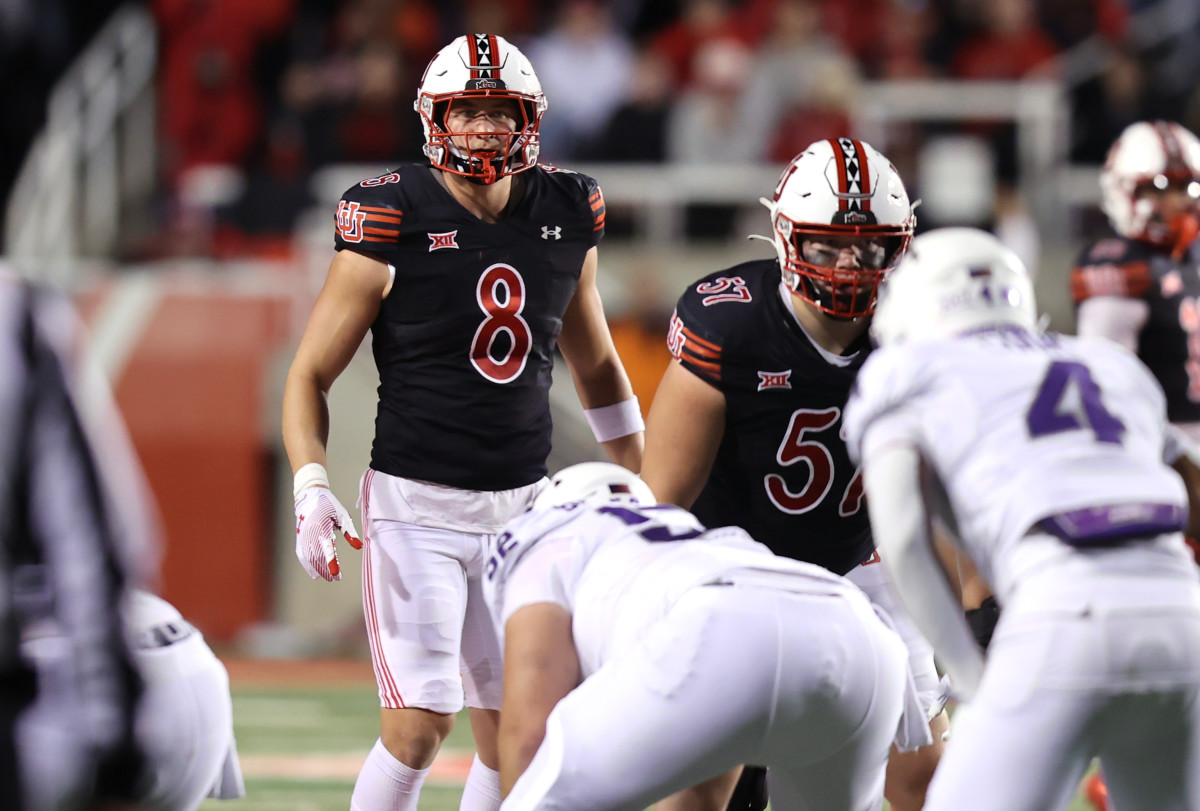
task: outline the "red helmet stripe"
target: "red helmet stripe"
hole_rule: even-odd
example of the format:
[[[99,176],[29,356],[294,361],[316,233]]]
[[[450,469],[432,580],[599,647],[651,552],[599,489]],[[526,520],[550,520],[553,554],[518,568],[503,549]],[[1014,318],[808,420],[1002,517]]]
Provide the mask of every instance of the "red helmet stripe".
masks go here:
[[[489,78],[499,78],[499,47],[497,35],[475,34],[470,37],[470,79]]]
[[[872,189],[871,185],[867,152],[860,141],[851,139],[852,144],[857,156],[860,181],[860,191],[864,196],[861,201],[861,206],[863,211],[870,211]]]
[[[1164,173],[1169,175],[1176,174],[1191,174],[1183,155],[1182,145],[1169,122],[1157,121],[1152,125],[1162,144],[1165,158]]]
[[[827,139],[833,151],[838,174],[838,206],[839,210],[847,210],[848,206],[848,199],[844,196],[848,191],[848,185],[845,155],[839,140],[835,139]]]
[[[480,72],[476,66],[480,64],[479,44],[480,40],[480,35],[470,36],[470,66],[470,79],[476,79],[480,77]]]

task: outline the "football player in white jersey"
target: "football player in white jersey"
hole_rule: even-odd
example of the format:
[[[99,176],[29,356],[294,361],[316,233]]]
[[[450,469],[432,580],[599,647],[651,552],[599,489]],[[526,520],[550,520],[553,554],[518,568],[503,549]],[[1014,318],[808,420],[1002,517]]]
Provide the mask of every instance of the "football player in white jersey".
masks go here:
[[[865,811],[881,807],[887,753],[894,740],[907,749],[930,742],[903,643],[852,583],[820,567],[776,556],[737,527],[707,530],[685,509],[659,503],[638,476],[610,463],[584,463],[560,471],[528,512],[508,523],[485,570],[485,593],[504,640],[504,693],[499,734],[503,809],[641,809],[663,797],[751,762],[770,766],[775,807]],[[727,782],[706,808],[724,808],[733,785]]]
[[[173,605],[141,589],[129,589],[123,597],[122,619],[142,688],[134,722],[134,737],[145,759],[144,778],[138,781],[135,807],[141,811],[194,811],[206,798],[235,799],[246,795],[234,738],[228,674],[197,629],[185,620]],[[23,653],[38,671],[44,693],[23,718],[21,728],[31,809],[67,809],[70,776],[79,769],[80,758],[85,756],[76,743],[78,707],[66,700],[71,691],[57,688],[68,675],[70,650],[59,633],[32,633],[23,640]]]
[[[194,811],[206,798],[235,799],[246,795],[234,738],[229,678],[225,667],[206,644],[201,633],[181,616],[172,604],[145,591],[133,590],[127,596],[123,615],[131,640],[135,663],[145,685],[136,721],[136,735],[151,765],[152,780],[139,802],[145,811]]]
[[[1115,344],[1038,331],[1032,285],[1020,261],[991,235],[971,229],[943,229],[920,236],[885,285],[871,330],[882,347],[863,368],[846,413],[847,442],[863,462],[872,525],[902,599],[968,703],[959,710],[953,736],[930,788],[926,811],[1013,811],[1066,808],[1091,758],[1099,756],[1117,809],[1200,810],[1200,584],[1181,532],[1188,520],[1189,491],[1168,461],[1195,472],[1169,432],[1163,392],[1144,365]],[[929,522],[941,517],[993,589],[1004,610],[985,658],[968,629],[951,584],[930,542]]]

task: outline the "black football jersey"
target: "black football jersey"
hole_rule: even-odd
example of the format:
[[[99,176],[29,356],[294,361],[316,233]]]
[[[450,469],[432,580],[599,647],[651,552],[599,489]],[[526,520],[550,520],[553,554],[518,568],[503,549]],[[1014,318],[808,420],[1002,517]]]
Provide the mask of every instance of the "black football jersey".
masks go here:
[[[1138,337],[1138,357],[1154,374],[1166,394],[1169,420],[1177,423],[1200,422],[1200,242],[1196,243],[1182,259],[1173,259],[1169,253],[1149,243],[1116,237],[1100,240],[1084,250],[1071,275],[1072,295],[1076,305],[1089,298],[1107,296],[1143,299],[1149,306],[1148,318]]]
[[[395,281],[372,327],[373,352],[381,380],[371,467],[385,473],[472,490],[502,490],[527,485],[544,476],[551,442],[551,420],[548,397],[555,346],[564,313],[575,292],[585,255],[602,237],[605,207],[597,183],[589,176],[540,166],[523,173],[525,192],[511,213],[495,224],[482,221],[460,205],[427,165],[410,164],[352,187],[338,204],[335,247],[364,253],[395,267]]]
[[[673,356],[690,371],[719,389],[726,399],[726,426],[712,472],[692,511],[708,526],[738,525],[780,555],[820,565],[841,575],[869,557],[873,547],[858,468],[849,459],[842,434],[842,412],[856,375],[871,348],[865,335],[843,366],[826,358],[804,333],[781,294],[781,274],[775,260],[749,262],[710,275],[692,284],[679,300],[669,328],[668,343]]]

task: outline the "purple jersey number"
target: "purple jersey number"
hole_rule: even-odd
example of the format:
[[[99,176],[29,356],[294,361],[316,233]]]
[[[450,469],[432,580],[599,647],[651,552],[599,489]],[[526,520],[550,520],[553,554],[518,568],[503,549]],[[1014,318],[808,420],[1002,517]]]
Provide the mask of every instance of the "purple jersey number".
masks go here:
[[[646,540],[652,542],[669,542],[687,540],[697,537],[702,534],[701,530],[688,528],[676,533],[669,527],[658,523],[651,526],[639,529],[638,533]],[[597,512],[614,516],[626,524],[632,526],[650,523],[653,519],[633,510],[623,507],[613,506],[598,507]]]
[[[1090,429],[1098,442],[1120,444],[1125,430],[1123,423],[1103,406],[1100,390],[1087,367],[1081,363],[1073,361],[1053,361],[1025,418],[1031,435],[1035,438],[1071,430]],[[1062,408],[1073,390],[1078,394],[1073,408]]]

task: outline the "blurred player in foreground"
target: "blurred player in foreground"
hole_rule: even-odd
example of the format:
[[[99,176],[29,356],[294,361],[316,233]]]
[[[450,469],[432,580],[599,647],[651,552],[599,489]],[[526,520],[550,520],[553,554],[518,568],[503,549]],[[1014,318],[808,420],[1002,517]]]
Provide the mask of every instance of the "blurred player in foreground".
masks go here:
[[[737,527],[707,530],[683,508],[658,504],[646,484],[630,472],[609,463],[583,463],[559,472],[529,511],[508,524],[486,569],[485,591],[504,638],[505,687],[500,738],[503,809],[636,809],[750,761],[770,766],[776,808],[867,811],[881,804],[886,760],[894,739],[907,748],[929,742],[929,734],[907,666],[905,646],[854,585],[820,567],[778,557]],[[722,794],[700,808],[723,808],[733,787],[726,782]]]
[[[127,808],[145,811],[193,811],[206,796],[230,798],[244,795],[233,739],[228,675],[197,632],[171,605],[137,588],[156,579],[159,530],[141,469],[105,382],[90,377],[82,356],[84,333],[71,305],[61,294],[0,274],[0,414],[10,428],[0,432],[0,504],[7,519],[0,527],[5,550],[0,605],[6,633],[0,699],[11,717],[4,736],[15,745],[15,760],[0,760],[0,808],[26,811]]]
[[[1163,391],[1144,367],[1120,346],[1037,331],[1032,285],[1020,261],[991,235],[970,229],[943,229],[919,237],[883,287],[872,330],[881,347],[865,365],[847,408],[847,440],[862,459],[872,526],[901,597],[969,704],[959,710],[949,747],[930,787],[927,811],[1015,811],[1065,808],[1093,756],[1101,759],[1115,807],[1131,811],[1200,810],[1200,582],[1183,540],[1190,494],[1166,461],[1196,472],[1168,428]],[[946,521],[1005,609],[985,658],[965,623],[952,583],[935,554],[928,528],[934,515]]]
[[[146,775],[144,757],[134,737],[134,714],[141,688],[122,629],[119,606],[136,566],[154,558],[130,543],[132,529],[119,488],[126,490],[134,484],[111,474],[119,453],[103,453],[106,444],[95,439],[122,436],[120,424],[99,424],[84,414],[80,404],[79,322],[65,297],[0,271],[0,779],[0,808],[27,811],[79,809],[96,802],[127,802],[135,799]],[[48,669],[30,656],[25,643],[32,635],[53,640],[56,667]]]
[[[231,697],[226,669],[204,642],[203,636],[166,601],[138,588],[124,595],[122,615],[134,665],[143,685],[134,720],[133,739],[142,758],[142,768],[122,804],[101,807],[144,811],[194,811],[206,798],[235,799],[246,795],[233,736]],[[66,639],[42,624],[26,632],[22,653],[37,671],[42,692],[22,721],[29,769],[38,809],[75,808],[65,789],[87,761],[75,747],[75,717],[64,697],[69,695],[68,681],[73,667]]]

